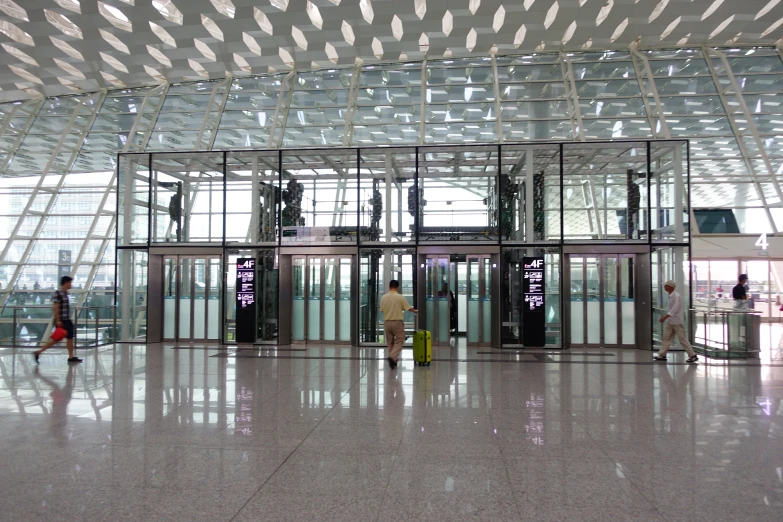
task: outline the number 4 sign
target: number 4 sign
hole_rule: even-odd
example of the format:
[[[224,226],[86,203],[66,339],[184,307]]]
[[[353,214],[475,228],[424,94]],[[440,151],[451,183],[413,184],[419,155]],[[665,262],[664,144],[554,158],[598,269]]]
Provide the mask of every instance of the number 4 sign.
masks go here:
[[[767,250],[767,248],[769,244],[767,240],[767,235],[766,233],[762,233],[755,243],[755,246],[759,247],[763,250]]]

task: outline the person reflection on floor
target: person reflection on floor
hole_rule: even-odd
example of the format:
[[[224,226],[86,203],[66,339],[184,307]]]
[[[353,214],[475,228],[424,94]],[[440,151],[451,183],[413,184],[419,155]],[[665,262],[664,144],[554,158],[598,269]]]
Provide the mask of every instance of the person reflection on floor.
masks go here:
[[[52,399],[52,403],[50,415],[50,431],[53,438],[59,443],[63,443],[67,442],[67,436],[65,430],[67,423],[67,407],[71,399],[75,383],[75,365],[69,365],[65,381],[65,385],[61,387],[53,380],[41,374],[39,367],[35,366],[34,375],[52,389],[50,396]]]
[[[406,399],[402,384],[402,377],[401,372],[385,372],[385,377],[383,407],[380,436],[382,441],[390,444],[399,443],[400,431],[405,422],[405,405]]]
[[[668,414],[672,431],[682,433],[688,430],[690,425],[687,421],[687,415],[689,411],[688,396],[689,398],[689,388],[693,388],[693,380],[698,366],[692,365],[688,365],[687,369],[683,372],[677,378],[673,377],[668,366],[662,365],[658,367],[658,376],[660,383],[660,388],[665,395],[661,395],[661,413]]]

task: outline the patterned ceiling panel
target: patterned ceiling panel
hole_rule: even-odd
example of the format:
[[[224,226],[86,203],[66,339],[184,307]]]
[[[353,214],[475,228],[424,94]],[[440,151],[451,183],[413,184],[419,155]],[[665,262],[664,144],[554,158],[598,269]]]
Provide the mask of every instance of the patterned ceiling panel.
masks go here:
[[[783,36],[783,0],[440,0],[0,0],[0,101],[20,100],[43,94],[48,96],[108,88],[139,86],[181,81],[265,73],[369,63],[527,52],[537,50],[624,49],[636,41],[643,47],[774,43]]]

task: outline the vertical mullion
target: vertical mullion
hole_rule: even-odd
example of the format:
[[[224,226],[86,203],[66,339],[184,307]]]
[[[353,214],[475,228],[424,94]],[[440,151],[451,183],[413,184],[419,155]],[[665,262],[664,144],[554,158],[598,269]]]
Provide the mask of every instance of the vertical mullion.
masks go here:
[[[597,255],[598,265],[598,281],[599,313],[600,333],[599,342],[602,347],[605,344],[604,301],[605,284],[604,277],[604,270],[605,260],[604,255]]]
[[[622,307],[622,259],[626,257],[618,255],[616,262],[616,283],[617,309],[617,325],[616,323],[618,346],[623,346],[623,335],[622,324],[623,324]]]
[[[303,335],[305,344],[309,341],[309,303],[310,297],[309,286],[310,256],[302,256],[304,277],[304,320]]]
[[[587,319],[588,315],[587,269],[587,256],[581,256],[583,276],[582,279],[583,291],[582,309],[583,315],[583,346],[587,346],[589,344],[587,327],[588,323]]]
[[[190,314],[191,318],[190,325],[190,341],[194,340],[195,336],[195,330],[194,326],[195,320],[195,307],[196,293],[195,288],[196,257],[190,257],[190,269],[191,273],[190,286],[191,287],[190,294]]]

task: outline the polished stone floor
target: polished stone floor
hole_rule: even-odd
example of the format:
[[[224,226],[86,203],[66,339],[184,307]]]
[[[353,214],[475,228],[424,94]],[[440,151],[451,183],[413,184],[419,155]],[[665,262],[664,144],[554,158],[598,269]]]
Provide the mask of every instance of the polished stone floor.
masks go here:
[[[650,352],[575,349],[564,355],[542,352],[503,354],[491,349],[437,348],[432,367],[413,367],[408,349],[398,370],[388,370],[379,350],[339,347],[234,350],[183,346],[122,346],[83,351],[84,364],[68,367],[63,353],[47,352],[36,369],[28,350],[0,350],[0,521],[227,521],[548,520],[613,521],[767,521],[783,521],[783,363],[776,355],[750,364],[709,362],[688,366],[679,352],[666,363],[652,363]]]

